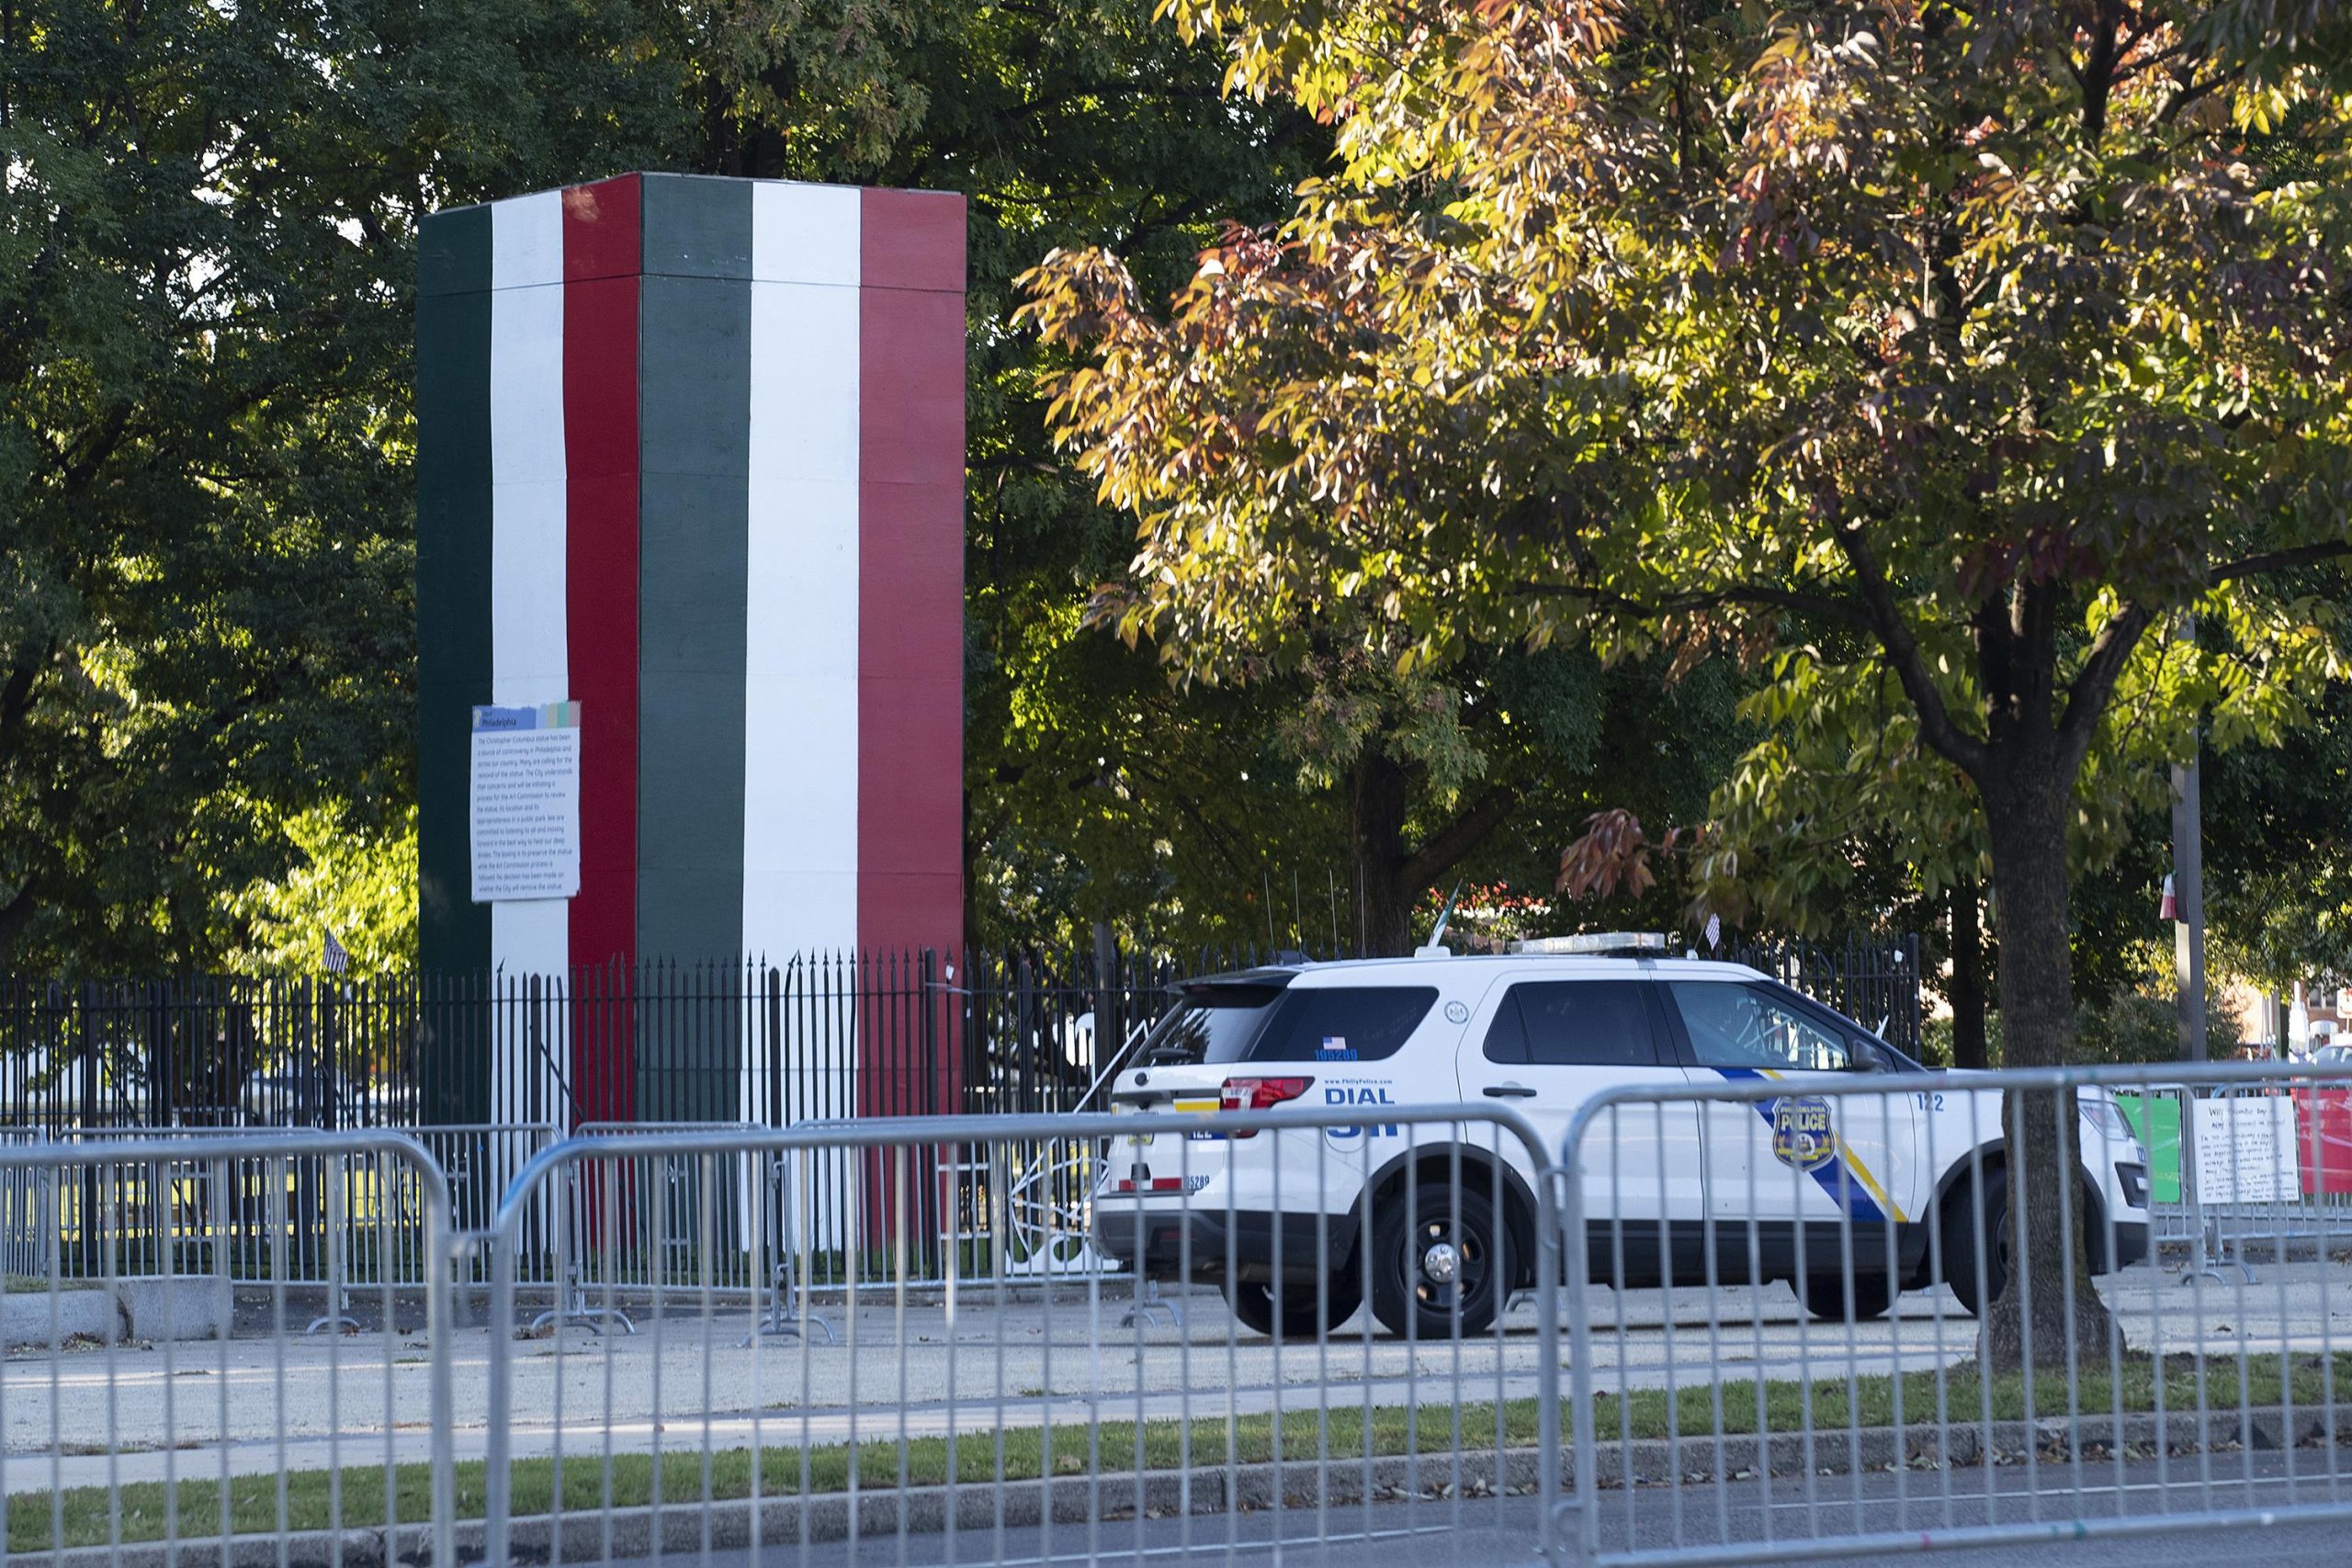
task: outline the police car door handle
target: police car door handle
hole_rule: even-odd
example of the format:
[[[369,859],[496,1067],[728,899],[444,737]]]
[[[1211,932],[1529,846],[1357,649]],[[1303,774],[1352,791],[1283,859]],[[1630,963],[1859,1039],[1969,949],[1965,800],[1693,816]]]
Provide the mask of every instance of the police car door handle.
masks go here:
[[[1525,1086],[1507,1083],[1487,1086],[1483,1090],[1484,1095],[1490,1098],[1532,1098],[1536,1096],[1538,1090]]]

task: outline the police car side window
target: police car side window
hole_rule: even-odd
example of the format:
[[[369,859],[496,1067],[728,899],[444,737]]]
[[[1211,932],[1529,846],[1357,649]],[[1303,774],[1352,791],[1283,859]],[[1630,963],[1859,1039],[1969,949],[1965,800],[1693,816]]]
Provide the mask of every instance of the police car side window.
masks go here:
[[[1253,1061],[1379,1060],[1393,1055],[1412,1034],[1437,1000],[1437,989],[1425,987],[1293,988],[1276,1010],[1249,1058]]]
[[[1483,1044],[1482,1053],[1487,1061],[1508,1065],[1523,1065],[1529,1061],[1528,1039],[1519,1001],[1521,987],[1510,987],[1501,997]]]
[[[1523,1032],[1523,1055],[1516,1059],[1534,1065],[1643,1066],[1658,1066],[1660,1056],[1640,981],[1565,981],[1517,984],[1504,1001],[1506,1008],[1516,1002]]]
[[[1703,1066],[1800,1071],[1844,1071],[1852,1065],[1848,1042],[1808,1014],[1780,1005],[1766,990],[1743,985],[1676,980],[1668,984],[1687,1031],[1695,1061]]]

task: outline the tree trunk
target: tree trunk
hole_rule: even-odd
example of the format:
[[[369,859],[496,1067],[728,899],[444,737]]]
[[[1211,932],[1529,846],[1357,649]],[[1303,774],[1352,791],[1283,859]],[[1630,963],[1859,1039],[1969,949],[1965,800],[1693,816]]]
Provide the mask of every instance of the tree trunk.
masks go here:
[[[1349,774],[1349,818],[1351,857],[1362,899],[1363,942],[1371,955],[1402,956],[1412,950],[1412,906],[1422,889],[1406,885],[1405,831],[1409,804],[1409,783],[1404,768],[1374,744],[1364,745]]]
[[[2111,1321],[2086,1268],[2084,1188],[2079,1174],[2077,1115],[2074,1092],[2010,1092],[2004,1102],[2010,1232],[2014,1260],[2001,1295],[1986,1309],[1982,1359],[1994,1370],[2064,1365],[2069,1350],[2102,1360],[2109,1354]],[[2067,1063],[2075,1044],[2065,838],[2073,795],[2071,771],[2041,750],[2019,747],[2007,757],[1994,759],[1982,784],[1991,840],[1994,885],[1998,896],[1997,980],[2007,1068],[2054,1067]],[[2056,1224],[2064,1201],[2071,1224]]]
[[[1950,891],[1950,919],[1951,980],[1950,996],[1953,1013],[1952,1055],[1954,1067],[1980,1071],[1987,1066],[1985,1000],[1984,987],[1980,890],[1973,881],[1958,882]]]

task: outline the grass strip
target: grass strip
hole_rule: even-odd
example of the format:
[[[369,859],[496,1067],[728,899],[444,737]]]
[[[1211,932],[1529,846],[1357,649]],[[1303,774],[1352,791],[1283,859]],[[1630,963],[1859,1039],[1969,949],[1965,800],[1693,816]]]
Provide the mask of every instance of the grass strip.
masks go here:
[[[960,1435],[954,1445],[956,1480],[973,1485],[1059,1475],[1267,1463],[1275,1456],[1272,1415],[1021,1427]],[[1284,1459],[1328,1457],[1332,1464],[1418,1452],[1442,1465],[1458,1428],[1468,1450],[1533,1447],[1539,1435],[1536,1400],[1467,1404],[1286,1411],[1280,1424]],[[860,1491],[911,1486],[940,1485],[949,1478],[949,1439],[932,1437],[794,1448],[771,1447],[757,1452],[761,1495],[837,1495],[850,1490],[854,1461]],[[1791,1434],[1810,1426],[1817,1432],[1893,1425],[1897,1380],[1879,1376],[1763,1382],[1766,1429]],[[69,1488],[53,1507],[49,1495],[21,1495],[8,1499],[7,1550],[19,1552],[107,1544],[111,1529],[107,1488]],[[1595,1427],[1604,1444],[1621,1438],[1710,1437],[1717,1430],[1714,1386],[1634,1391],[1625,1409],[1613,1395],[1596,1397]],[[284,1529],[374,1529],[386,1523],[384,1466],[345,1468],[339,1513],[331,1506],[330,1471],[287,1472]],[[2150,1414],[2156,1408],[2157,1368],[2145,1358],[2125,1362],[2120,1389],[2105,1367],[2085,1372],[2071,1401],[2064,1373],[2043,1372],[2034,1381],[2033,1413],[2043,1419],[2075,1412],[2091,1424],[2114,1414]],[[514,1517],[600,1510],[608,1487],[600,1452],[568,1458],[559,1507],[552,1459],[519,1459],[513,1467]],[[711,1454],[706,1493],[701,1452],[689,1449],[663,1454],[657,1491],[665,1504],[736,1500],[751,1496],[754,1451],[739,1448]],[[1996,1375],[1988,1389],[1972,1367],[1943,1372],[1943,1406],[1955,1427],[1981,1421],[1988,1393],[1995,1421],[2021,1420],[2028,1411],[2023,1375]],[[2328,1382],[2319,1357],[2298,1358],[2287,1377],[2275,1355],[2245,1362],[2244,1408],[2277,1407],[2284,1388],[2299,1408],[2321,1406]],[[279,1530],[277,1473],[232,1477],[228,1511],[232,1534]],[[141,1482],[120,1487],[119,1539],[128,1543],[164,1539],[166,1499],[163,1483]],[[221,1515],[219,1478],[188,1478],[176,1484],[177,1536],[216,1539]],[[626,1453],[612,1460],[609,1499],[617,1507],[645,1506],[657,1497],[654,1456]],[[429,1517],[430,1468],[409,1462],[393,1469],[394,1517],[413,1523]],[[1721,1386],[1722,1432],[1736,1436],[1757,1431],[1756,1382],[1733,1379]],[[1938,1373],[1929,1370],[1903,1375],[1902,1407],[1907,1427],[1930,1427],[1936,1416]],[[2202,1409],[2224,1413],[2241,1408],[2239,1361],[2207,1359]],[[2162,1378],[2165,1410],[2192,1413],[2200,1407],[2195,1359],[2174,1357]],[[457,1517],[482,1517],[486,1465],[474,1460],[456,1465]],[[2352,1357],[2335,1367],[2335,1398],[2352,1410]]]
[[[2245,1359],[2243,1394],[2239,1358],[2204,1358],[2201,1398],[2197,1357],[2168,1357],[2163,1379],[2163,1408],[2169,1413],[2272,1408],[2281,1404],[2283,1389],[2301,1410],[2324,1404],[2328,1382],[2320,1356],[2294,1357],[2290,1377],[2283,1377],[2280,1357],[2274,1355]],[[1773,1434],[1803,1431],[1808,1402],[1814,1428],[1883,1427],[1895,1424],[1897,1379],[1883,1375],[1762,1382],[1765,1427]],[[2041,1371],[2033,1380],[2031,1413],[2037,1420],[2075,1413],[2091,1421],[2102,1416],[2153,1414],[2157,1408],[2158,1372],[2153,1358],[2125,1357],[2120,1384],[2107,1362],[2082,1367],[2077,1392],[2070,1395],[2064,1371]],[[1629,1419],[1634,1438],[1706,1437],[1716,1432],[1717,1384],[1633,1391],[1623,1412],[1613,1395],[1596,1396],[1595,1427],[1602,1439],[1623,1437]],[[1998,1374],[1987,1382],[1972,1364],[1941,1372],[1943,1412],[1956,1427],[1984,1421],[1988,1393],[1993,1421],[2023,1421],[2028,1416],[2027,1381],[2022,1373]],[[1758,1383],[1751,1378],[1726,1378],[1721,1384],[1721,1430],[1726,1435],[1753,1435],[1758,1430]],[[1905,1427],[1933,1425],[1938,1410],[1939,1373],[1931,1369],[1905,1373],[1900,1381],[1902,1415]],[[2352,1413],[2352,1356],[2335,1362],[2335,1399]]]
[[[51,1291],[52,1282],[48,1277],[9,1273],[5,1276],[5,1293],[10,1295],[46,1294]],[[98,1290],[104,1285],[104,1280],[75,1277],[62,1277],[55,1281],[55,1288],[61,1292]]]

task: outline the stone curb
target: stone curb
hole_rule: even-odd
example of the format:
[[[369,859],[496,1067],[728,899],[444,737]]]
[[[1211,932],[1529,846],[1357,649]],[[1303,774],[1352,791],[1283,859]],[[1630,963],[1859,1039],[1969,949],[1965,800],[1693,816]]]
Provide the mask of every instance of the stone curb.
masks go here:
[[[219,1337],[223,1323],[220,1285],[202,1277],[160,1276],[66,1281],[53,1293],[58,1315],[53,1341],[51,1320],[51,1292],[44,1290],[0,1294],[0,1345],[32,1349],[58,1349],[63,1341],[78,1338],[113,1344],[128,1341],[198,1340]]]

